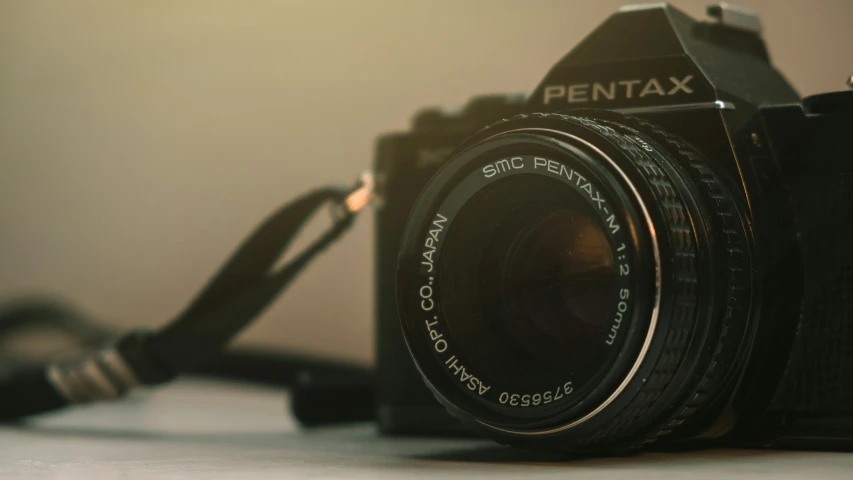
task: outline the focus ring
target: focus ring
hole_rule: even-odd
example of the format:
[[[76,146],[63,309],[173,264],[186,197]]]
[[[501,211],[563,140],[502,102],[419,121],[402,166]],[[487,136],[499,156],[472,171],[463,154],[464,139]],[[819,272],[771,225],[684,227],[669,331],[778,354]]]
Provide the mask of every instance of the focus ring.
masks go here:
[[[681,196],[671,181],[665,166],[666,158],[656,150],[652,152],[645,150],[606,123],[598,119],[555,114],[561,119],[573,121],[593,130],[625,152],[649,185],[655,197],[654,202],[663,210],[665,226],[669,233],[673,263],[671,292],[676,298],[670,317],[665,339],[666,343],[659,356],[653,370],[636,396],[627,407],[593,434],[574,446],[591,446],[597,449],[605,445],[611,447],[646,418],[647,412],[654,406],[677,372],[689,344],[695,324],[698,295],[697,291],[696,240],[688,211]]]
[[[749,264],[749,248],[744,227],[733,197],[724,186],[716,173],[698,153],[683,141],[645,120],[628,116],[625,121],[630,125],[639,127],[654,140],[669,147],[670,152],[677,156],[699,188],[708,205],[712,208],[718,225],[716,229],[724,235],[725,243],[719,251],[724,252],[726,262],[724,272],[726,285],[724,298],[725,302],[720,319],[710,318],[711,322],[718,322],[719,330],[712,357],[700,379],[659,428],[636,442],[635,446],[647,444],[667,435],[682,425],[699,410],[715,398],[714,394],[720,390],[737,360],[746,332],[751,290],[751,280]]]

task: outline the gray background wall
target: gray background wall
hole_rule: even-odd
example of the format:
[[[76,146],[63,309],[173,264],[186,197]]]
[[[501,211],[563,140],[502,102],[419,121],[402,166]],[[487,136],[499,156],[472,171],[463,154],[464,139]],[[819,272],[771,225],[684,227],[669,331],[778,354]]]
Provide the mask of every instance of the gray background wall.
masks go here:
[[[421,106],[457,104],[480,92],[529,92],[552,64],[622,2],[594,0],[268,1],[217,1],[7,0],[0,2],[0,298],[35,292],[53,292],[122,327],[157,325],[176,314],[249,230],[277,205],[317,184],[347,182],[371,162],[373,141],[378,133],[406,128],[411,114]],[[292,349],[368,363],[372,362],[371,218],[361,218],[353,234],[327,254],[239,340],[243,344]],[[760,11],[774,61],[804,95],[841,88],[853,69],[853,0],[742,1]],[[702,16],[706,1],[675,2],[690,15]]]

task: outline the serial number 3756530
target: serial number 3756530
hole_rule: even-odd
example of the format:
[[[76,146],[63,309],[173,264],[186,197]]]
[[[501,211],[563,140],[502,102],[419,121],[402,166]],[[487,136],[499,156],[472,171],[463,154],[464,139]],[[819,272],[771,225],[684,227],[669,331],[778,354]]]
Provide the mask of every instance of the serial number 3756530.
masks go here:
[[[501,393],[498,400],[502,404],[507,404],[516,407],[528,407],[548,404],[569,395],[573,392],[572,382],[570,381],[563,385],[543,393],[529,394],[513,394],[506,392]]]

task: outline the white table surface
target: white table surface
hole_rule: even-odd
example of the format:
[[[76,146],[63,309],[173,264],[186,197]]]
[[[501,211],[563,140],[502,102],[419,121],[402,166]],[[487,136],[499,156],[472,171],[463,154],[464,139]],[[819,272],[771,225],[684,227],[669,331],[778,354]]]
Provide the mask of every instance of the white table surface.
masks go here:
[[[364,479],[437,478],[542,479],[716,479],[853,479],[853,454],[836,453],[717,450],[683,454],[650,453],[628,458],[573,461],[555,461],[553,457],[496,446],[484,440],[389,438],[379,437],[370,424],[301,432],[287,411],[285,394],[277,390],[230,383],[184,379],[172,385],[136,395],[118,403],[82,407],[40,419],[27,425],[0,427],[0,479],[252,479],[347,478]]]

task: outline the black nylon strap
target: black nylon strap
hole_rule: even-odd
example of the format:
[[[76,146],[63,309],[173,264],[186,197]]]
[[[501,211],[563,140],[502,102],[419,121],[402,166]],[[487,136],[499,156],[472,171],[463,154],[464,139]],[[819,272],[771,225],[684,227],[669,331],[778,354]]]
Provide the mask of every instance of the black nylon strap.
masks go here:
[[[159,384],[172,379],[176,374],[190,370],[219,353],[239,331],[248,325],[280,294],[311,260],[343,234],[352,224],[356,209],[347,204],[350,192],[344,189],[324,188],[309,193],[286,205],[267,219],[240,247],[182,314],[157,332],[132,332],[120,338],[116,344],[75,361],[44,365],[19,365],[7,363],[0,366],[0,419],[13,419],[57,409],[69,404],[116,398],[140,384]],[[330,203],[337,208],[334,224],[279,271],[271,271],[277,261],[290,245],[300,230],[319,208]],[[371,192],[362,188],[360,192],[363,206]]]
[[[216,354],[241,330],[263,311],[308,263],[336,239],[351,225],[353,216],[348,214],[340,216],[331,228],[278,272],[270,273],[271,269],[296,236],[301,227],[310,219],[318,208],[330,201],[341,202],[348,192],[335,189],[324,189],[310,193],[289,204],[271,216],[250,236],[181,315],[153,336],[150,342],[150,350],[160,363],[179,372],[193,368]]]

